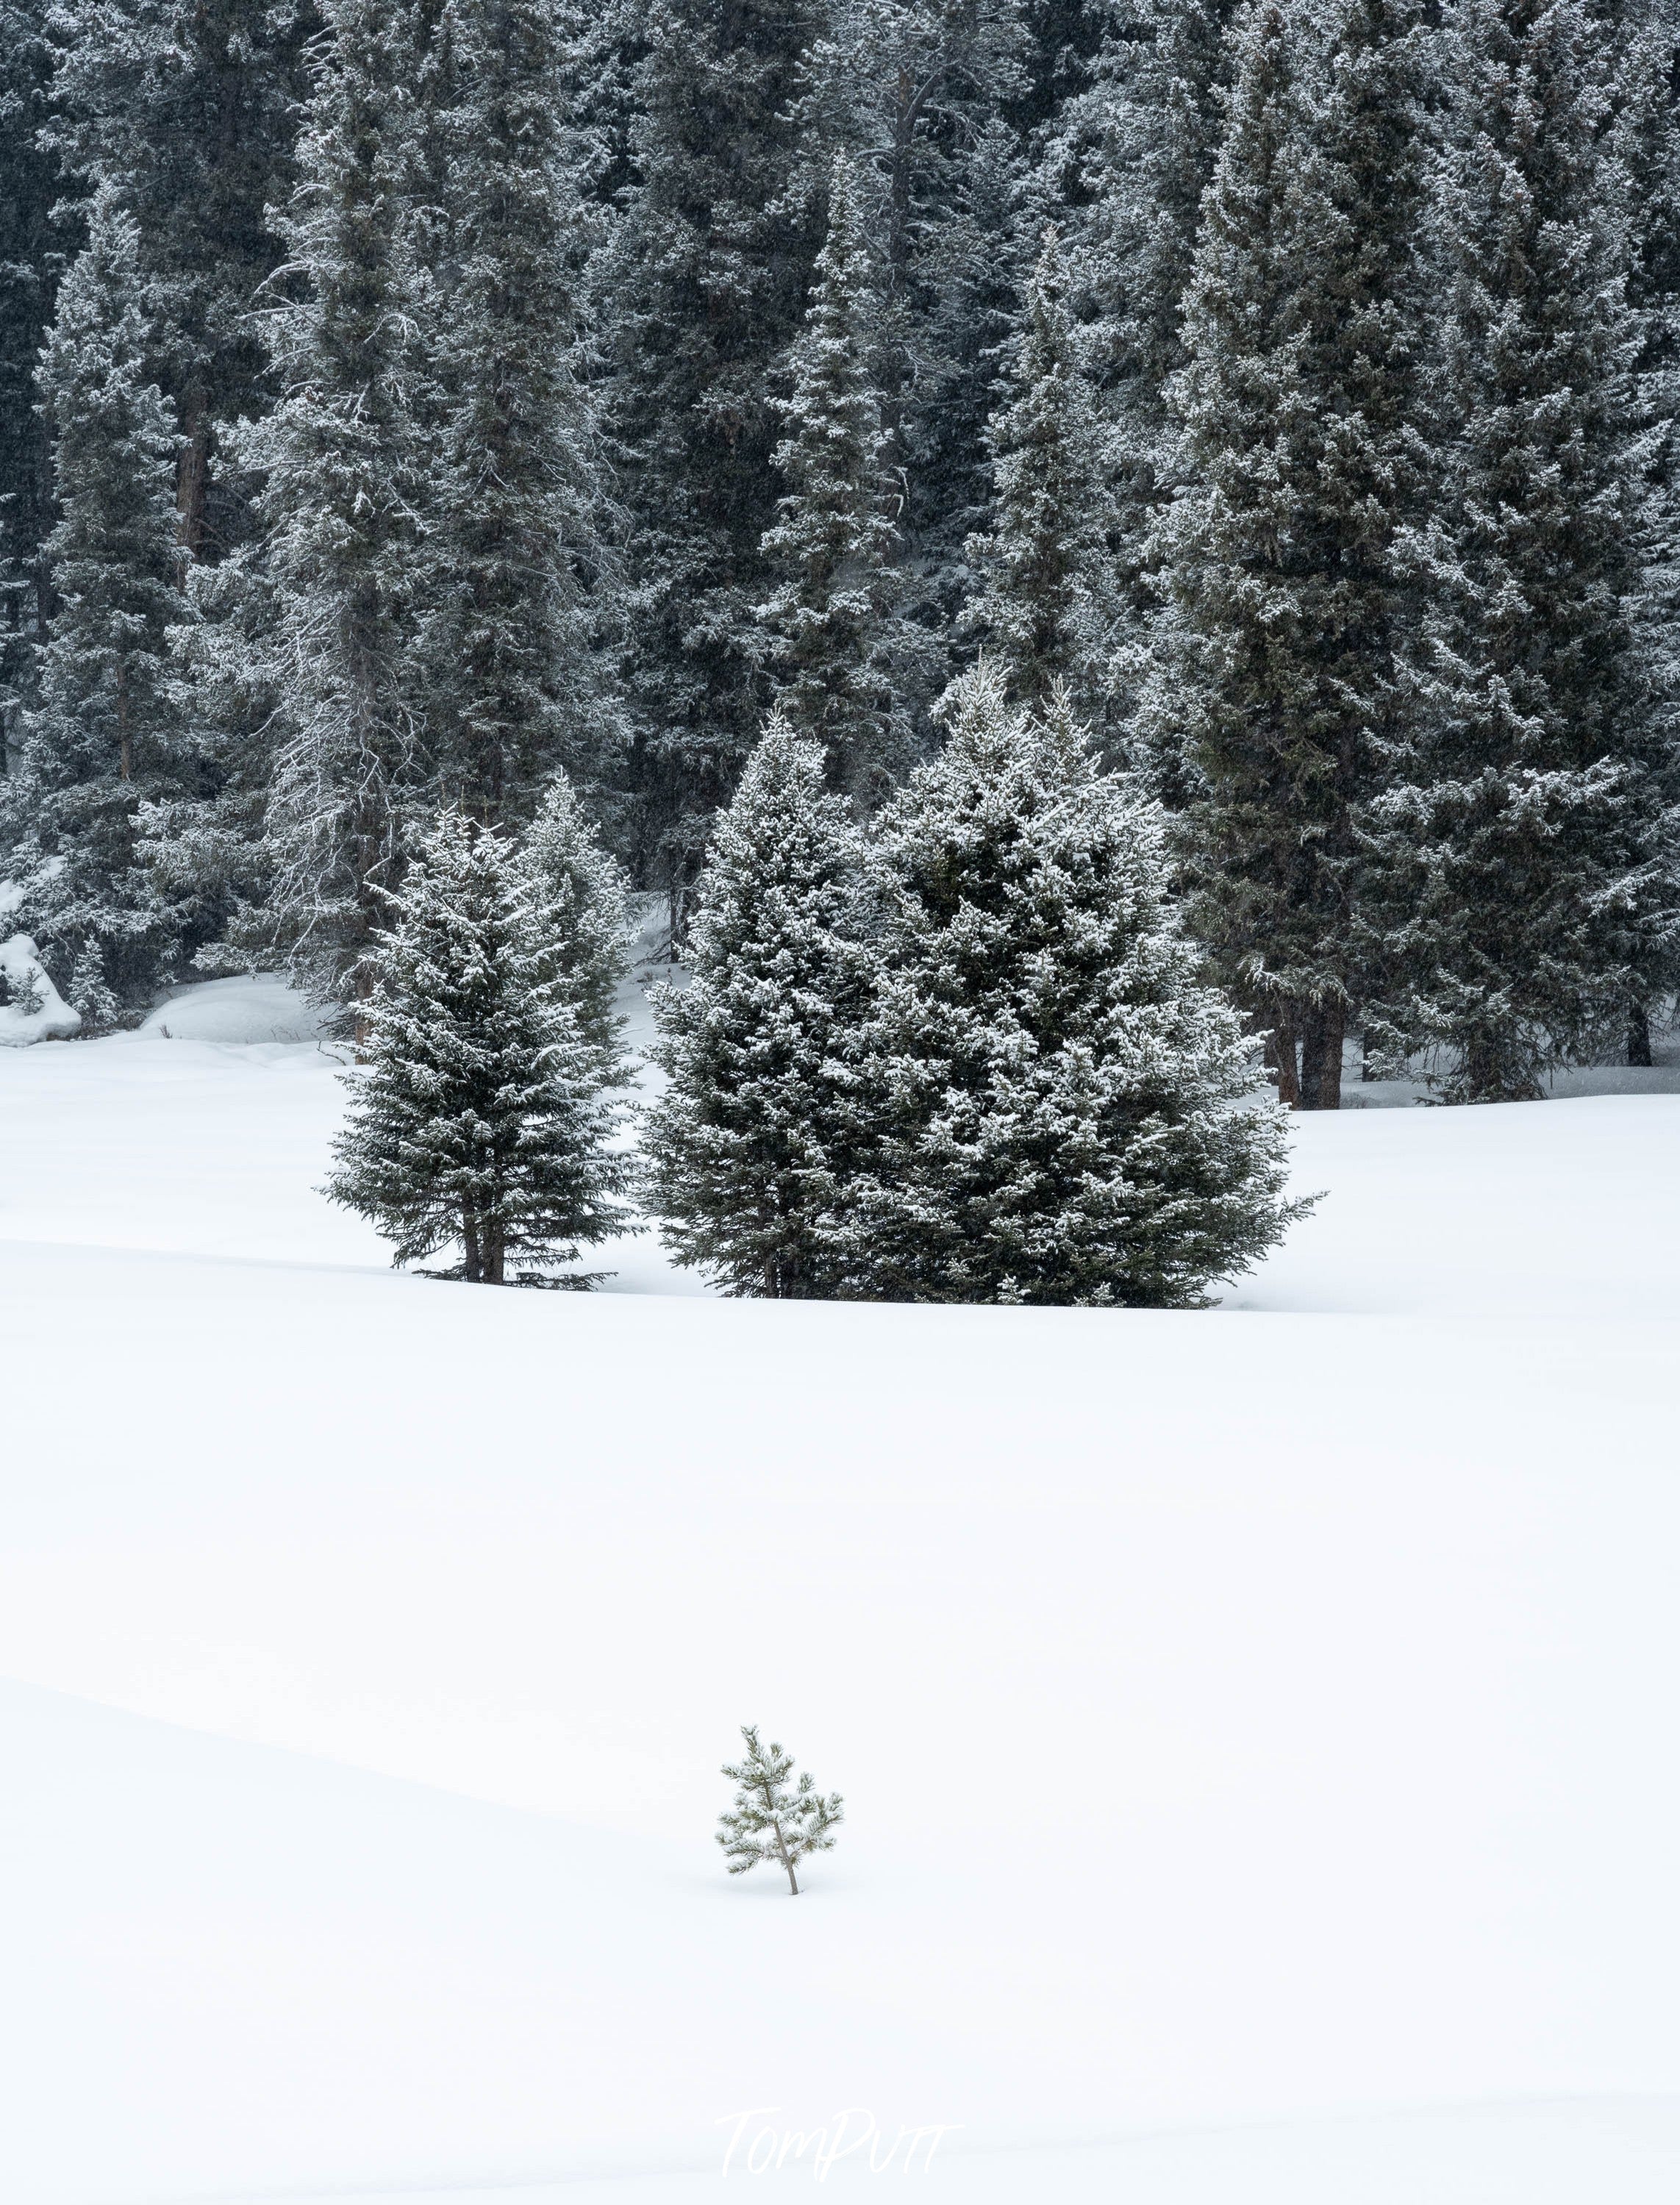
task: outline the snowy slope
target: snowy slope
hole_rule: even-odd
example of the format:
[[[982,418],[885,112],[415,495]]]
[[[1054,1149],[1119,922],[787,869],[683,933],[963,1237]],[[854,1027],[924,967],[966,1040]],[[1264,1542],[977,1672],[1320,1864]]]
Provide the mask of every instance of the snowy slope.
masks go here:
[[[807,2131],[850,2103],[887,2126],[952,2124],[929,2194],[1156,2205],[1643,2205],[1680,2187],[1679,1774],[1665,1748],[1680,1654],[1673,1440],[1680,1099],[1632,1097],[1473,1112],[1369,1112],[1302,1126],[1301,1179],[1331,1192],[1318,1216],[1221,1311],[1194,1315],[765,1306],[667,1295],[502,1296],[390,1275],[371,1237],[316,1198],[337,1090],[314,1048],[126,1037],[0,1056],[0,1318],[8,1364],[0,1481],[0,2196],[67,2201],[486,2190],[514,2180],[546,2205],[677,2205],[715,2192],[727,2115],[763,2104]],[[709,1836],[735,1722],[760,1719],[848,1799],[849,1828],[802,1899],[724,1877]]]

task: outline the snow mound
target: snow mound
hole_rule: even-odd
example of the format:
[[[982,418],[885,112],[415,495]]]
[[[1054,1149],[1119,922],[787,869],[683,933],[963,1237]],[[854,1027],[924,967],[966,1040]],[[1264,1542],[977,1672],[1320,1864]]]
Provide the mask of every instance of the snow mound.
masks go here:
[[[175,989],[148,1014],[138,1031],[140,1037],[233,1044],[301,1043],[316,1042],[326,1032],[329,1013],[311,1002],[279,975],[257,975],[199,983]]]
[[[79,1013],[64,1002],[42,964],[34,941],[24,933],[15,933],[0,943],[0,1047],[26,1047],[46,1039],[68,1038],[79,1030],[81,1021]]]

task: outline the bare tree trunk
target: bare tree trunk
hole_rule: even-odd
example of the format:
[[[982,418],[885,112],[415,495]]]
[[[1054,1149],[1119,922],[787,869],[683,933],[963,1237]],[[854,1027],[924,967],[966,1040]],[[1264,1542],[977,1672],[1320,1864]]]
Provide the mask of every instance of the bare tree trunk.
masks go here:
[[[1279,1102],[1291,1110],[1302,1108],[1301,1087],[1297,1067],[1297,1039],[1294,1021],[1288,1008],[1279,1006],[1272,1027],[1264,1037],[1264,1060],[1267,1068],[1274,1075]]]
[[[1649,1068],[1653,1063],[1651,1037],[1648,1016],[1646,1007],[1641,1002],[1630,1006],[1626,1047],[1626,1063],[1630,1067]]]
[[[1339,996],[1308,1007],[1302,1025],[1301,1108],[1313,1110],[1339,1108],[1345,1006]]]
[[[789,1878],[790,1887],[793,1895],[800,1895],[794,1871],[793,1859],[789,1854],[778,1822],[772,1816],[771,1826],[775,1831],[777,1850]]]

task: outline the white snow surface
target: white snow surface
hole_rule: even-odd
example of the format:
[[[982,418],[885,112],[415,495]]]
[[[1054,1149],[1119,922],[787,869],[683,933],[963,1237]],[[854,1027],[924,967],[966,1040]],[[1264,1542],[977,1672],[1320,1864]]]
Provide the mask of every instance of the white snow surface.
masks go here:
[[[1325,1202],[1220,1310],[1184,1314],[732,1304],[702,1295],[645,1240],[630,1243],[611,1294],[502,1294],[393,1275],[371,1232],[318,1196],[342,1091],[317,1043],[185,1038],[191,996],[158,1031],[0,1055],[0,2195],[11,2205],[441,2197],[459,2205],[683,2205],[714,2196],[735,2115],[779,2137],[866,2107],[883,2132],[948,2126],[930,2171],[881,2176],[962,2205],[1654,2205],[1680,2194],[1680,1772],[1669,1744],[1680,1657],[1674,1383],[1680,1326],[1680,1097],[1630,1094],[1481,1110],[1374,1110],[1297,1123],[1297,1180]],[[740,1721],[759,1721],[847,1801],[848,1824],[796,1902],[766,1874],[730,1880],[710,1839]],[[814,2179],[809,2150],[775,2175],[721,2178],[790,2197]],[[864,2154],[833,2168],[842,2194],[877,2195]]]
[[[279,975],[257,974],[184,985],[167,991],[136,1031],[138,1037],[241,1044],[315,1043],[327,1032],[328,1016]]]

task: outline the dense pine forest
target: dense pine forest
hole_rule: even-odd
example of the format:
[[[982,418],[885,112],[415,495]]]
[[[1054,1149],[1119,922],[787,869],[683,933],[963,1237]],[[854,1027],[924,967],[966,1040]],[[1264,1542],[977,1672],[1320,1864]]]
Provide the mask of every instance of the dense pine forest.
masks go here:
[[[1680,350],[1680,16],[1654,0],[5,0],[0,61],[1,877],[84,1031],[122,1025],[169,981],[254,966],[289,971],[323,1001],[371,1005],[409,868],[470,861],[454,819],[520,850],[557,803],[622,888],[656,894],[703,987],[743,909],[743,875],[803,835],[791,926],[834,1019],[863,936],[892,967],[849,1022],[878,1038],[852,1072],[794,1007],[799,1108],[840,1121],[931,1021],[958,1057],[989,981],[958,984],[941,898],[994,913],[987,973],[1005,971],[1019,906],[984,837],[1022,840],[1081,979],[1062,1009],[1018,1008],[1040,1050],[1110,992],[1175,1007],[1166,1089],[1223,1108],[1246,1034],[1289,1105],[1334,1108],[1347,1061],[1426,1063],[1447,1100],[1531,1097],[1552,1063],[1647,1049],[1680,965],[1676,360]],[[916,1291],[923,1159],[873,1192],[867,1264]],[[751,1277],[864,1260],[794,1236],[734,1251]],[[728,1038],[667,1013],[677,1072]],[[667,1130],[667,1181],[718,1167],[692,1153],[695,1120]],[[822,916],[852,872],[875,883],[867,926]],[[986,1144],[946,1126],[945,1197]],[[1270,1203],[1276,1162],[1250,1156],[1254,1202]]]

